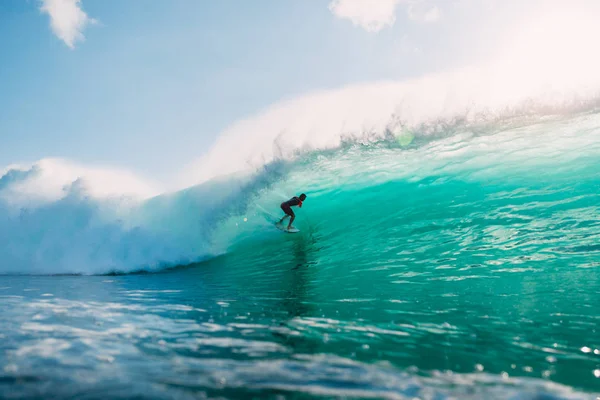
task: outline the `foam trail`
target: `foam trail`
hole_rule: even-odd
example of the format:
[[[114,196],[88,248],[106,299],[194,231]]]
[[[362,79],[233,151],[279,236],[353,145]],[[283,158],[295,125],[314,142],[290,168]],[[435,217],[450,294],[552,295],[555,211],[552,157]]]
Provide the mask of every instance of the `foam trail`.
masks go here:
[[[128,193],[101,190],[103,183],[113,182],[116,177],[109,172],[96,170],[86,176],[79,176],[76,169],[70,170],[62,163],[43,161],[28,168],[9,168],[0,180],[0,257],[3,261],[0,272],[6,274],[57,274],[70,273],[93,274],[115,272],[131,272],[139,269],[154,270],[167,266],[186,264],[219,254],[226,250],[227,244],[213,241],[213,234],[220,224],[231,215],[243,214],[249,198],[281,175],[283,168],[273,165],[261,174],[252,176],[231,176],[181,191],[146,198],[148,187],[141,182],[134,182]],[[131,194],[135,187],[145,189],[135,194]],[[99,182],[94,182],[93,177],[104,178]]]
[[[67,160],[47,158],[30,165],[13,165],[6,167],[0,176],[0,196],[5,202],[23,205],[27,203],[40,203],[57,200],[65,196],[67,192],[66,188],[78,179],[89,195],[99,198],[126,196],[141,199],[151,197],[160,193],[158,185],[141,178],[130,172],[113,168],[101,167],[85,167]]]

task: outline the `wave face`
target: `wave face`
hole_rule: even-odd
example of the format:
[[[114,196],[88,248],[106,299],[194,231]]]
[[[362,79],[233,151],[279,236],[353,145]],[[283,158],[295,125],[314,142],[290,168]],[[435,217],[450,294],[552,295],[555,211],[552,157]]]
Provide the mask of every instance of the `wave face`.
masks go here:
[[[515,270],[541,271],[562,266],[589,268],[597,266],[599,225],[598,215],[597,186],[600,170],[599,115],[588,115],[474,135],[466,132],[411,148],[404,148],[386,143],[378,145],[352,145],[329,154],[313,153],[294,164],[282,182],[278,182],[258,194],[249,204],[246,213],[236,219],[236,246],[244,246],[248,243],[274,243],[274,254],[280,242],[263,210],[276,210],[280,200],[293,193],[308,192],[305,210],[300,210],[297,225],[307,237],[316,237],[323,248],[318,255],[321,269],[349,263],[349,273],[363,273],[376,268],[410,270],[414,274],[428,273],[441,280],[477,278],[480,270],[503,272]]]
[[[600,150],[598,138],[599,115],[591,114],[551,119],[533,124],[505,121],[474,130],[465,125],[452,128],[443,138],[429,139],[410,132],[373,142],[348,142],[333,150],[308,151],[289,160],[272,161],[253,173],[213,180],[183,190],[142,200],[124,196],[91,194],[85,179],[76,179],[47,198],[32,198],[31,180],[35,183],[45,165],[38,165],[28,170],[9,169],[0,180],[0,217],[2,221],[0,256],[4,262],[0,269],[4,274],[52,274],[71,273],[94,274],[148,270],[187,264],[222,254],[249,243],[276,240],[279,234],[271,225],[280,215],[279,202],[303,191],[310,196],[296,223],[303,235],[318,235],[329,250],[324,257],[334,263],[365,256],[373,265],[407,263],[416,254],[428,255],[427,261],[467,259],[474,265],[511,266],[527,260],[543,263],[565,262],[593,266],[596,253],[596,186],[600,164],[596,161]]]

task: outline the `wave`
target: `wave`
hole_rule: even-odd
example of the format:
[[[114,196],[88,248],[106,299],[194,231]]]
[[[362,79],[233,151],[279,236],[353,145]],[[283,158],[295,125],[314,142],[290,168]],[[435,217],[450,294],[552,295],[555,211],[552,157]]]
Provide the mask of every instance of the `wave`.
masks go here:
[[[405,145],[416,139],[423,142],[456,135],[466,131],[487,133],[520,125],[529,125],[550,118],[560,118],[598,110],[600,103],[600,81],[595,76],[591,79],[550,79],[544,74],[542,79],[532,75],[525,77],[514,74],[503,64],[465,69],[403,82],[383,82],[352,85],[338,89],[317,92],[275,104],[256,116],[237,122],[221,133],[208,153],[190,166],[183,175],[182,184],[189,185],[209,180],[217,175],[256,170],[270,162],[283,159],[292,160],[306,152],[336,149],[348,142],[366,144],[392,140]]]
[[[376,141],[349,141],[335,149],[322,149],[298,153],[292,158],[271,160],[257,170],[215,179],[178,191],[150,197],[93,192],[89,179],[79,176],[51,196],[39,197],[35,191],[40,176],[48,177],[47,163],[40,163],[29,169],[9,169],[0,180],[0,244],[1,274],[61,274],[66,273],[97,274],[143,270],[152,271],[171,266],[193,263],[225,253],[247,241],[271,240],[281,236],[271,225],[279,215],[278,205],[284,199],[300,192],[308,193],[307,207],[299,212],[298,226],[309,235],[320,229],[338,245],[340,232],[347,230],[373,229],[383,235],[390,227],[385,221],[402,222],[401,211],[415,206],[414,202],[431,202],[431,208],[439,201],[438,192],[451,197],[458,183],[488,188],[492,195],[508,189],[504,186],[534,188],[537,182],[553,183],[589,180],[599,172],[595,160],[600,152],[598,141],[599,114],[589,113],[583,115],[517,124],[505,120],[475,131],[467,124],[455,125],[451,133],[427,140],[401,142],[394,137]],[[335,221],[335,228],[325,229],[319,221]],[[423,225],[414,229],[434,229],[423,220]],[[399,202],[397,196],[406,198]]]

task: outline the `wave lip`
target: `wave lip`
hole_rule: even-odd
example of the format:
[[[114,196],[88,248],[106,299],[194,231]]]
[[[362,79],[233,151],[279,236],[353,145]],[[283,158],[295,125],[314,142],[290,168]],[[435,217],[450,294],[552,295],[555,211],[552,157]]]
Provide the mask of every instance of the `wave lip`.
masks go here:
[[[337,149],[346,142],[371,143],[393,138],[402,144],[409,137],[425,140],[450,136],[456,131],[472,130],[476,131],[495,126],[530,124],[555,116],[567,117],[598,110],[600,103],[600,78],[595,74],[585,73],[585,78],[569,79],[530,71],[525,75],[515,70],[515,66],[499,63],[428,76],[408,81],[391,81],[351,85],[333,90],[315,92],[275,104],[256,116],[236,122],[222,133],[208,153],[190,166],[184,174],[183,185],[193,185],[221,175],[255,170],[275,160],[293,160],[309,151]]]

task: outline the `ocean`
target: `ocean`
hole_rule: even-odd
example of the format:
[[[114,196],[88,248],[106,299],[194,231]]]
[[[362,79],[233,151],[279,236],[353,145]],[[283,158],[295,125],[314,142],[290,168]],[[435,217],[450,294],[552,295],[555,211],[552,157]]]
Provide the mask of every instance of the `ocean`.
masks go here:
[[[265,162],[248,174],[230,175],[139,201],[123,198],[98,199],[88,193],[79,179],[66,186],[61,196],[50,200],[13,200],[20,187],[44,168],[37,165],[28,170],[8,169],[0,180],[0,274],[0,398],[106,399],[277,398],[492,399],[596,399],[600,397],[600,114],[591,110],[555,115],[497,118],[476,126],[459,120],[424,131],[406,128],[361,140],[341,140],[337,145],[309,148]],[[280,202],[303,192],[309,196],[297,213],[298,234],[284,234],[272,225],[281,217]]]

